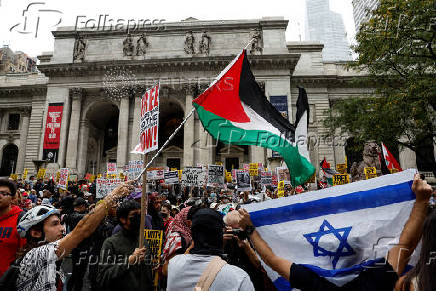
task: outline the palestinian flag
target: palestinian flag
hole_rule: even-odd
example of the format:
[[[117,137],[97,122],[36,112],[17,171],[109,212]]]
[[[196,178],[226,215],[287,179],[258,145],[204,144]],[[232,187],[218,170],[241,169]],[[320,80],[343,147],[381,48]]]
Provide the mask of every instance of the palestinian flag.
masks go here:
[[[293,186],[301,185],[311,177],[315,170],[308,158],[300,154],[298,146],[295,141],[296,127],[283,117],[267,99],[262,92],[251,71],[244,49],[221,73],[213,83],[197,98],[193,102],[204,128],[216,139],[229,144],[259,146],[269,148],[281,154],[289,169]]]
[[[331,186],[333,185],[333,176],[338,173],[335,170],[331,169],[330,163],[327,162],[325,156],[322,162],[321,160],[320,167],[321,169],[328,185]]]

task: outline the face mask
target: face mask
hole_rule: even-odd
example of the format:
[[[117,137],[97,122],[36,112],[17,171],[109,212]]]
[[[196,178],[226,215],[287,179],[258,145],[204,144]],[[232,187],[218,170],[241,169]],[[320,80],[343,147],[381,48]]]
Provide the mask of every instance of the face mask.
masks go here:
[[[135,214],[134,216],[130,218],[130,227],[129,232],[132,233],[139,233],[140,223],[141,215],[139,214]]]
[[[168,213],[165,213],[161,212],[161,216],[164,218],[167,218],[168,217]]]

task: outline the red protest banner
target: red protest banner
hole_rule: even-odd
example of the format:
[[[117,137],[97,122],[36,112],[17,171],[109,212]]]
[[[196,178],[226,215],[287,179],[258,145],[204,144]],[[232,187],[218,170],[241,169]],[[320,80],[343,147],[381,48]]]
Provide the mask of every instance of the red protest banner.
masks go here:
[[[60,133],[62,117],[63,109],[63,103],[57,104],[59,103],[51,103],[48,107],[47,117],[44,138],[43,149],[59,149],[60,139]]]

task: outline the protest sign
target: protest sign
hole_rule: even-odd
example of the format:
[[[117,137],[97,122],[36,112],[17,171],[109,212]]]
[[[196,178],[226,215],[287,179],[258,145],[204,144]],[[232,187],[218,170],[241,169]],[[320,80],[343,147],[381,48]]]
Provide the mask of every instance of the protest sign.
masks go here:
[[[107,163],[107,174],[110,175],[117,174],[117,168],[116,163]]]
[[[111,192],[117,187],[117,185],[121,183],[121,180],[119,179],[97,179],[96,184],[96,198],[103,198],[109,194]]]
[[[250,176],[248,171],[241,170],[237,170],[236,172],[237,190],[240,191],[251,191],[251,183]]]
[[[277,177],[278,181],[284,181],[285,184],[290,184],[290,175],[289,171],[287,167],[277,167],[276,169]]]
[[[47,168],[39,168],[38,172],[37,173],[37,179],[43,179],[45,175],[46,169]]]
[[[338,173],[342,174],[346,174],[347,172],[347,164],[343,163],[344,164],[336,164],[336,169]]]
[[[261,184],[264,186],[268,185],[272,185],[272,172],[262,171],[261,174]]]
[[[159,82],[156,85],[145,92],[141,99],[141,105],[140,128],[139,144],[135,147],[134,152],[144,154],[158,149],[158,134],[159,112]]]
[[[209,165],[208,168],[208,181],[207,185],[216,187],[224,184],[224,167],[221,165]]]
[[[129,161],[127,175],[129,180],[132,180],[136,178],[141,172],[143,168],[143,160],[131,160],[133,161]]]
[[[348,184],[349,182],[349,175],[347,174],[337,174],[333,176],[333,186]]]
[[[25,180],[27,179],[28,171],[28,170],[26,167],[23,172],[22,179]]]
[[[226,175],[226,182],[228,183],[232,183],[232,176],[231,172],[227,172]]]
[[[179,182],[179,178],[178,171],[167,171],[169,172],[164,172],[165,185],[166,184],[178,184]]]
[[[376,168],[374,167],[365,167],[364,170],[365,175],[367,180],[373,178],[377,177]]]
[[[16,174],[10,174],[10,179],[14,180],[15,181],[19,180],[18,179],[18,175]]]
[[[249,166],[249,173],[251,177],[256,176],[258,176],[259,175],[258,170],[258,164],[256,163],[250,163]]]
[[[159,230],[152,230],[146,229],[144,235],[147,242],[147,248],[150,255],[151,262],[145,262],[153,266],[153,282],[154,290],[157,290],[158,286],[158,267],[160,263],[160,258],[162,250],[163,236],[163,231]]]
[[[67,168],[61,168],[60,171],[59,182],[58,184],[60,188],[65,189],[67,188],[68,183],[69,169]]]
[[[206,176],[205,173],[201,167],[186,167],[183,169],[182,176],[182,184],[186,186],[202,186],[204,185]]]
[[[278,185],[278,181],[277,176],[278,175],[274,174],[272,176],[272,185],[275,187],[279,186]]]
[[[280,181],[278,184],[278,190],[277,194],[279,198],[284,197],[284,185],[285,185],[284,181]]]
[[[160,180],[164,179],[164,168],[160,167],[158,168],[149,168],[147,171],[147,180]]]

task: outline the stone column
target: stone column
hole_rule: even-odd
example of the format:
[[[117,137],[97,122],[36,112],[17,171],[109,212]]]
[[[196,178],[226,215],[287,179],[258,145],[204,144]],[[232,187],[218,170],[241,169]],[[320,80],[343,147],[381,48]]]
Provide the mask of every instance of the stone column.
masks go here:
[[[70,93],[72,100],[71,109],[70,124],[68,138],[66,158],[66,167],[70,169],[73,173],[77,172],[77,159],[79,132],[81,112],[81,105],[83,90],[80,88],[73,88]]]
[[[88,157],[87,156],[88,148],[89,130],[89,126],[87,120],[81,120],[80,123],[80,133],[78,157],[78,164],[77,168],[78,170],[79,178],[85,174]]]
[[[208,133],[203,127],[200,121],[199,124],[199,162],[203,165],[213,164],[211,163],[213,162],[212,155],[212,146],[213,148],[212,142],[212,138]]]
[[[16,173],[23,173],[24,167],[26,148],[27,142],[27,138],[29,127],[30,113],[30,109],[26,108],[21,114],[22,114],[22,120],[20,132],[20,143],[17,161]]]
[[[184,167],[189,166],[194,166],[194,149],[192,145],[194,141],[194,116],[191,116],[186,122],[184,126],[184,149],[183,163]],[[193,97],[196,90],[196,86],[191,84],[187,84],[184,88],[186,93],[185,104],[185,117],[190,113],[193,107],[192,104]]]
[[[70,120],[69,112],[70,112],[71,103],[68,97],[68,90],[65,97],[63,112],[62,117],[62,118],[60,134],[60,143],[57,162],[61,168],[65,167],[66,159],[68,132],[68,131]]]
[[[131,137],[131,147],[129,150],[129,152],[134,149],[134,148],[139,142],[140,125],[141,107],[141,97],[136,97],[135,95],[134,102],[133,123]],[[137,160],[143,159],[142,155],[136,154],[131,154],[130,152],[129,157],[130,155],[130,160],[134,160],[139,159]]]
[[[128,96],[123,96],[120,101],[119,115],[118,132],[117,158],[117,168],[122,169],[126,163],[127,154],[128,138],[128,132],[129,110],[129,100]]]

